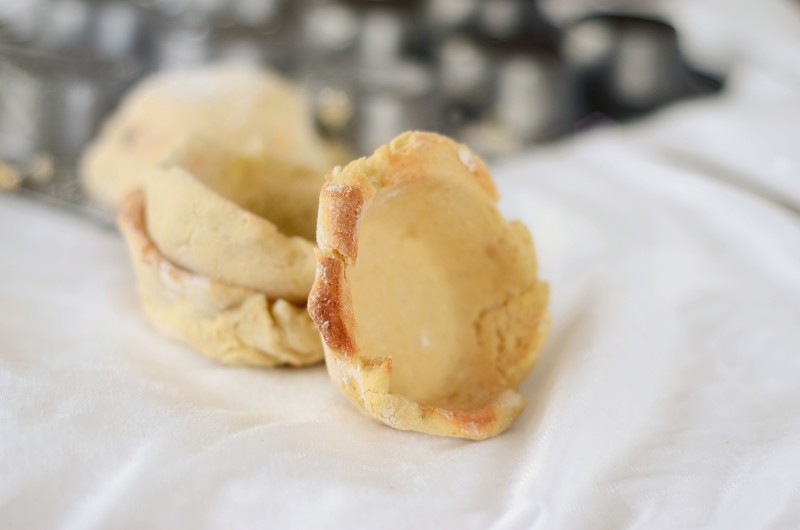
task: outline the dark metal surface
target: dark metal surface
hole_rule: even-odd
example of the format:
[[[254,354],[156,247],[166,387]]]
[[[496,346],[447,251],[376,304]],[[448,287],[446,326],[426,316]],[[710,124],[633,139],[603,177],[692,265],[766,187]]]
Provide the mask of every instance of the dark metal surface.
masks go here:
[[[519,0],[330,1],[288,0],[36,0],[24,3],[0,1],[4,40],[0,47],[0,157],[22,174],[24,187],[38,197],[93,212],[78,184],[76,161],[102,121],[134,83],[151,72],[222,60],[271,65],[300,82],[307,90],[322,133],[348,142],[356,152],[367,153],[402,130],[413,128],[437,130],[463,140],[484,156],[500,156],[569,134],[593,124],[636,118],[677,99],[718,90],[720,82],[692,71],[680,55],[677,35],[671,25],[650,16],[591,15],[559,27],[545,19],[534,2]]]

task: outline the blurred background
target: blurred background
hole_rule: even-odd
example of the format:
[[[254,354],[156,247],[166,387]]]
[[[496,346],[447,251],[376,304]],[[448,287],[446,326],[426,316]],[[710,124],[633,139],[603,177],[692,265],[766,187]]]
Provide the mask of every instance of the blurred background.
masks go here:
[[[133,84],[154,71],[187,67],[217,60],[270,65],[302,84],[310,98],[318,127],[324,135],[344,141],[358,154],[365,154],[405,129],[439,130],[469,144],[477,153],[489,158],[506,156],[605,124],[638,119],[678,100],[713,94],[725,85],[724,61],[703,61],[703,54],[686,53],[691,47],[676,28],[673,3],[652,1],[399,0],[0,0],[0,156],[5,162],[4,170],[20,175],[25,186],[58,201],[81,205],[85,201],[75,175],[75,161],[104,118]],[[708,9],[691,20],[713,19],[715,11]]]

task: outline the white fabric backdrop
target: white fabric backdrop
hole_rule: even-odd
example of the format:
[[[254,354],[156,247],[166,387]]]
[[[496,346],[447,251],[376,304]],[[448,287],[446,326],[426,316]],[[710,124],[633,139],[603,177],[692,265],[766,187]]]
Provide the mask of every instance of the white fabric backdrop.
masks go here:
[[[364,418],[332,387],[323,368],[272,371],[225,368],[153,333],[139,310],[124,246],[117,235],[18,197],[0,196],[0,528],[398,528],[595,529],[652,528],[800,529],[800,213],[800,90],[774,71],[750,65],[739,70],[729,93],[723,98],[680,106],[634,128],[599,131],[577,141],[495,166],[506,214],[527,221],[537,240],[543,275],[552,282],[554,330],[541,362],[521,389],[530,404],[510,432],[480,444],[394,431]]]

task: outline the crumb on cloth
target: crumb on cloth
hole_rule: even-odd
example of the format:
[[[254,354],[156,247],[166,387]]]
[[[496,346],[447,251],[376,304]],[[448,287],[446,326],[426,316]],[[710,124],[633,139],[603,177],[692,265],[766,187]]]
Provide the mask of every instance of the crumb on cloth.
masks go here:
[[[12,166],[4,160],[0,159],[0,191],[15,191],[20,185],[22,180],[18,171]]]

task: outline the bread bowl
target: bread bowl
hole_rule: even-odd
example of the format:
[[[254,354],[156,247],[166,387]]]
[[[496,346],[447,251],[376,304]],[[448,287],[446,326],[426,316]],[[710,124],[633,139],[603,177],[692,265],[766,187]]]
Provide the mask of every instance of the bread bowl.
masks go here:
[[[396,429],[483,440],[506,430],[526,405],[518,386],[534,366],[549,329],[548,285],[538,279],[535,252],[530,234],[521,222],[507,222],[497,209],[498,192],[484,163],[464,146],[434,133],[406,132],[370,155],[328,173],[321,192],[317,234],[317,270],[308,309],[323,338],[328,372],[340,391],[365,414]]]

